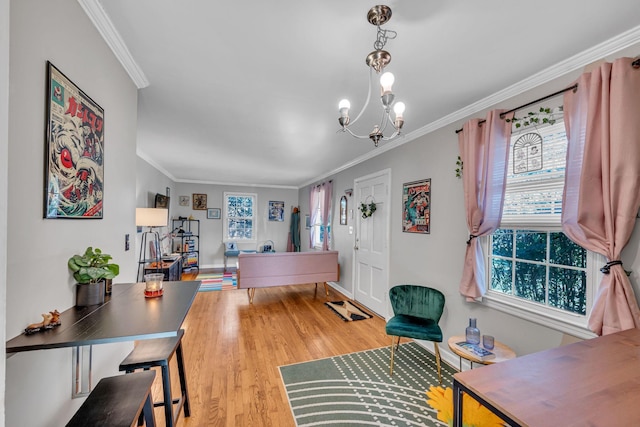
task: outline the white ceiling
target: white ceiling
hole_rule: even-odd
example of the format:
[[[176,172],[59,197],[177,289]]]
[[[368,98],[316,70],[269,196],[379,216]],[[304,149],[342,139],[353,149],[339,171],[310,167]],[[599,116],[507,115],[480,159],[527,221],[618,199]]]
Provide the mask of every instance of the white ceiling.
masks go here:
[[[243,1],[181,0],[78,0],[140,87],[138,113],[138,154],[177,181],[298,187],[405,142],[490,105],[505,88],[529,89],[554,73],[571,71],[603,55],[595,46],[624,47],[639,42],[640,0],[561,0],[512,1],[504,0],[387,0],[394,17],[382,28],[397,31],[397,38],[386,43],[393,60],[387,68],[396,75],[395,93],[406,105],[404,138],[374,148],[372,143],[339,132],[337,102],[345,96],[351,100],[353,118],[366,100],[368,77],[365,57],[373,48],[377,28],[367,22],[366,14],[374,2],[358,0],[249,0]],[[382,112],[375,91],[368,111],[354,127],[359,134],[368,134]],[[133,62],[127,62],[127,49]]]

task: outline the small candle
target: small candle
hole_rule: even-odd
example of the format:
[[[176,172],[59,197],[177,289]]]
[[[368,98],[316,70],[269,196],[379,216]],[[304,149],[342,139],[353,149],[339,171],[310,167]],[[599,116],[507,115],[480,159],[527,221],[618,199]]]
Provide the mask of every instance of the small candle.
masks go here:
[[[146,297],[157,297],[163,295],[163,281],[164,275],[160,273],[149,274],[145,275],[145,289],[144,293]]]

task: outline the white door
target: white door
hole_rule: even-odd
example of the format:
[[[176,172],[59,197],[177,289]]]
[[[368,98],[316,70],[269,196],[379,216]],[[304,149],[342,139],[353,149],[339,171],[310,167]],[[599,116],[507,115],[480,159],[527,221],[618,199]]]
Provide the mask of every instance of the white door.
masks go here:
[[[390,170],[388,169],[355,180],[354,188],[356,209],[356,233],[354,251],[354,299],[379,315],[386,316],[388,292],[389,227],[390,213],[389,204]],[[371,202],[375,202],[376,210],[370,217],[362,218],[362,211],[358,209],[363,202],[368,207]]]

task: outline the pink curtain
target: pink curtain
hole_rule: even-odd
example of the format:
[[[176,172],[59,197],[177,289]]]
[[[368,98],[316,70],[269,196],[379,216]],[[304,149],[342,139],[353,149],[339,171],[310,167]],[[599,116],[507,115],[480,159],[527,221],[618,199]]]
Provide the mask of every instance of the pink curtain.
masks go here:
[[[613,63],[604,63],[590,73],[585,73],[579,78],[577,92],[567,92],[564,98],[565,124],[569,143],[568,147],[565,192],[563,200],[562,221],[564,233],[581,246],[605,256],[609,261],[603,269],[603,278],[596,296],[589,320],[589,327],[600,336],[640,326],[640,311],[629,280],[624,271],[620,256],[632,233],[640,203],[640,70],[632,67],[633,58],[620,58]]]
[[[485,123],[479,125],[480,119],[473,119],[464,124],[463,129],[459,134],[459,149],[464,168],[462,176],[467,223],[470,235],[467,245],[462,277],[460,284],[460,293],[470,301],[482,296],[486,291],[484,259],[477,237],[490,234],[499,226],[503,205],[511,130],[511,124],[504,119],[513,117],[513,113],[500,119],[500,110],[488,112]]]

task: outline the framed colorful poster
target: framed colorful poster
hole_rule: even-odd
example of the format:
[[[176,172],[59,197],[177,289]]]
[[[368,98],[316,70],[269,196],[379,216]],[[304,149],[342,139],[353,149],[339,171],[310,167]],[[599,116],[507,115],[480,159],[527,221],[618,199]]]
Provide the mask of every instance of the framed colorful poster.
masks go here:
[[[269,201],[268,213],[268,217],[269,221],[284,221],[284,201]]]
[[[207,218],[210,219],[220,219],[221,217],[221,209],[219,208],[208,208],[207,211]]]
[[[44,217],[53,219],[60,218],[78,218],[103,219],[104,177],[104,110],[80,89],[51,63],[47,60],[46,133],[45,186]]]
[[[430,233],[431,181],[429,178],[424,180],[411,182],[403,184],[402,203],[403,203],[402,232],[419,233],[426,234]]]

